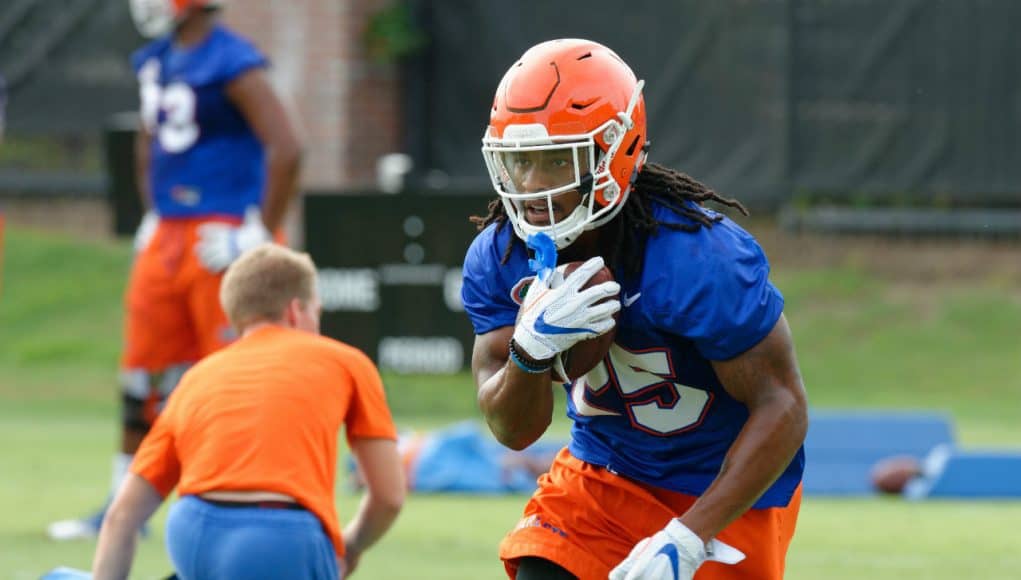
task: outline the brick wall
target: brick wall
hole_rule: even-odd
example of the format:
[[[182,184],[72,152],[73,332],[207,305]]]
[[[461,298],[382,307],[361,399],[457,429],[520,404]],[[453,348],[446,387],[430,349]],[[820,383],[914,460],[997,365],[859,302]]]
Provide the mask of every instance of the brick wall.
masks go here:
[[[396,67],[369,62],[365,54],[363,35],[369,18],[386,4],[388,0],[246,0],[227,4],[225,15],[227,24],[253,39],[272,60],[271,79],[293,115],[304,141],[306,151],[302,178],[303,188],[332,190],[363,187],[374,183],[375,161],[380,155],[398,150],[401,144],[399,131],[400,117],[399,87]]]

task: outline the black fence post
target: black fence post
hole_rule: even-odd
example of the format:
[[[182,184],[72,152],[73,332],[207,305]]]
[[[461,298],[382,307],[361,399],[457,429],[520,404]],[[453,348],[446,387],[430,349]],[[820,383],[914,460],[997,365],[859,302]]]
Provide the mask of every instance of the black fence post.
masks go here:
[[[144,211],[138,194],[134,165],[134,145],[138,124],[138,117],[136,112],[113,114],[107,121],[104,128],[104,140],[105,158],[108,181],[107,200],[112,216],[113,233],[118,236],[130,236],[135,232]]]

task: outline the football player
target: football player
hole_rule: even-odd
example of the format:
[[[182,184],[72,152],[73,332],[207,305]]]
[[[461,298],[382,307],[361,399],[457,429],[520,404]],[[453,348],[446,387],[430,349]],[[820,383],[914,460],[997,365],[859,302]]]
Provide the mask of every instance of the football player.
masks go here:
[[[112,489],[117,489],[141,441],[184,371],[199,359],[229,343],[234,337],[217,297],[223,270],[245,250],[274,238],[297,187],[300,147],[296,133],[266,76],[267,58],[249,41],[219,23],[220,0],[130,0],[131,13],[142,35],[156,39],[133,54],[131,60],[139,82],[141,123],[136,148],[137,181],[146,211],[134,240],[136,255],[126,294],[125,349],[121,359],[122,433],[121,448],[114,461]],[[96,535],[106,508],[87,518],[53,523],[48,530],[53,539],[66,539]]]
[[[397,435],[378,370],[369,358],[356,348],[319,335],[320,309],[315,267],[309,256],[269,243],[247,252],[228,269],[222,285],[222,305],[241,336],[234,344],[196,364],[186,373],[156,425],[142,443],[126,479],[114,499],[100,533],[93,562],[94,579],[128,578],[134,558],[136,530],[175,489],[179,498],[168,510],[165,539],[168,554],[179,577],[190,579],[347,579],[356,569],[364,552],[377,542],[393,524],[404,503],[405,486],[396,444]],[[336,509],[335,480],[338,435],[342,428],[352,454],[365,473],[366,492],[343,526]]]
[[[727,217],[703,206],[709,200],[745,212],[741,203],[722,197],[689,175],[646,161],[649,139],[641,82],[618,55],[596,42],[562,38],[532,46],[506,73],[496,91],[481,149],[497,195],[486,216],[474,218],[481,230],[466,254],[462,297],[476,334],[472,363],[480,407],[494,435],[506,446],[519,450],[533,444],[550,425],[553,406],[551,379],[557,357],[579,341],[609,331],[619,310],[614,342],[598,367],[566,385],[568,415],[573,421],[570,444],[560,452],[524,510],[523,518],[501,543],[499,554],[511,579],[664,579],[781,578],[800,503],[808,405],[779,291],[768,281],[769,262],[752,236]],[[586,261],[559,286],[534,279],[525,293],[515,292],[531,274],[527,241],[540,233],[553,239],[561,262]],[[587,280],[606,263],[616,279],[585,288]]]

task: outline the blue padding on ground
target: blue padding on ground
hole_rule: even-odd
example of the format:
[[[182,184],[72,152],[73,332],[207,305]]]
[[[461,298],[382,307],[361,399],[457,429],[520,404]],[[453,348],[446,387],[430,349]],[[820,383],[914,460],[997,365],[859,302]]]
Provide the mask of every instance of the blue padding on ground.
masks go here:
[[[911,499],[938,498],[996,499],[1005,498],[1021,499],[1021,451],[991,450],[961,450],[947,446],[936,450],[926,459],[923,476],[911,482],[905,490],[905,496]]]
[[[40,580],[91,580],[92,576],[90,572],[61,566],[53,569],[47,572],[40,577]]]
[[[536,489],[538,475],[547,471],[556,453],[566,445],[567,441],[547,436],[521,451],[513,451],[498,443],[483,424],[473,420],[467,420],[449,425],[430,432],[402,434],[398,445],[410,489],[417,492],[437,493],[486,494],[531,493]],[[349,457],[348,469],[356,488],[361,485],[356,473],[358,468],[353,457]]]
[[[501,446],[479,423],[472,421],[462,421],[429,434],[413,464],[410,479],[413,491],[491,494],[516,493],[530,493],[536,489],[537,473],[527,468],[524,461],[531,458],[543,465],[543,473],[549,467],[556,452],[564,446],[566,442],[538,442],[518,453]]]
[[[813,411],[810,415],[810,423],[805,445],[806,453],[806,465],[804,477],[804,493],[818,495],[861,495],[874,493],[870,478],[871,469],[879,460],[898,455],[911,455],[921,460],[937,445],[955,442],[951,420],[943,414],[924,412],[875,411],[850,411]]]

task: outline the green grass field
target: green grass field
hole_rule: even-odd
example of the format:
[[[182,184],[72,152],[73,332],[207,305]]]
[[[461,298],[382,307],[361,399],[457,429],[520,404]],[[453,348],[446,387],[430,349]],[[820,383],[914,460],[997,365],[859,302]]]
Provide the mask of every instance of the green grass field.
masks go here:
[[[120,342],[120,299],[130,257],[127,244],[87,242],[10,228],[7,233],[0,313],[0,509],[0,578],[31,579],[57,564],[88,568],[94,543],[54,544],[43,536],[46,523],[94,508],[107,492],[110,458],[116,442],[115,370]],[[1015,286],[988,280],[909,286],[888,280],[854,264],[838,263],[823,268],[779,270],[774,279],[788,298],[787,314],[792,325],[811,402],[816,407],[884,407],[940,410],[953,414],[964,445],[1021,445],[1021,294]],[[797,536],[788,558],[790,579],[898,579],[1017,578],[1021,559],[1015,522],[1021,520],[1021,502],[950,502],[908,503],[893,499],[825,500],[809,497],[804,503]],[[525,497],[480,498],[445,496],[412,496],[392,533],[366,556],[355,578],[460,579],[499,578],[502,573],[494,552],[499,539],[516,521]],[[402,427],[426,428],[477,416],[471,379],[462,375],[453,377],[385,376],[395,417]],[[163,508],[154,522],[155,534],[141,545],[133,577],[154,578],[171,570],[162,546]],[[351,511],[356,499],[339,485],[338,504],[342,518]],[[567,432],[563,418],[553,426],[557,433]]]

